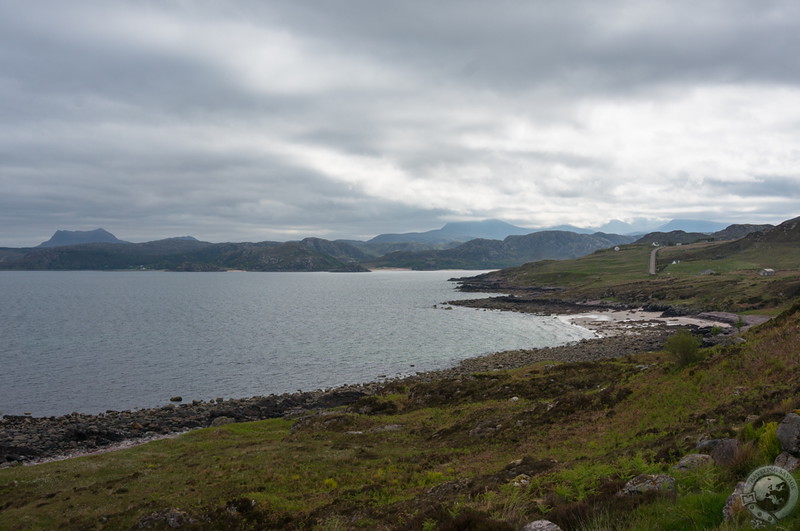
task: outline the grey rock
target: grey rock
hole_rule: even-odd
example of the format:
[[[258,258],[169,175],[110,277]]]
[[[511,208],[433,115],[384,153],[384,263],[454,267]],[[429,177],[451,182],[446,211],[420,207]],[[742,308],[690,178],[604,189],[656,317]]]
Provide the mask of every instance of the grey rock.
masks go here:
[[[642,474],[631,479],[625,485],[617,494],[619,496],[626,496],[639,495],[651,491],[666,491],[675,489],[675,479],[671,476],[663,474],[658,474],[654,475],[648,474]]]
[[[470,436],[475,437],[485,437],[490,436],[497,432],[501,430],[503,426],[495,421],[489,420],[479,422],[469,433]]]
[[[712,439],[704,437],[699,440],[695,448],[697,452],[702,453],[706,453],[710,454],[713,450],[723,439]]]
[[[787,452],[783,452],[777,456],[774,462],[774,465],[782,468],[790,472],[792,472],[800,468],[800,458],[797,457]]]
[[[676,464],[671,468],[674,470],[690,470],[708,465],[713,463],[713,458],[707,454],[699,454],[689,454],[685,456]]]
[[[727,500],[726,504],[723,509],[724,520],[729,520],[735,517],[743,511],[747,511],[742,501],[741,497],[744,492],[745,484],[744,482],[739,482],[732,493]]]
[[[220,426],[228,424],[236,422],[235,421],[235,419],[230,417],[224,416],[219,416],[215,418],[214,418],[210,425],[213,427]]]
[[[404,426],[399,424],[386,424],[388,425],[379,426],[369,431],[372,432],[385,432],[400,431],[404,429]]]
[[[527,474],[520,474],[511,481],[512,485],[516,487],[525,487],[529,486],[531,481],[531,477]]]
[[[781,444],[782,450],[800,458],[800,415],[793,413],[789,413],[784,418],[779,425],[777,431],[777,437]]]
[[[529,523],[524,526],[520,531],[562,531],[562,528],[556,524],[548,520],[537,520]]]
[[[186,512],[176,508],[171,508],[149,514],[145,516],[138,521],[137,527],[143,529],[160,528],[164,524],[171,528],[180,528],[184,526],[196,522]]]
[[[732,464],[735,460],[741,449],[741,446],[738,439],[720,439],[718,444],[716,444],[710,454],[715,463],[721,466],[727,466]]]

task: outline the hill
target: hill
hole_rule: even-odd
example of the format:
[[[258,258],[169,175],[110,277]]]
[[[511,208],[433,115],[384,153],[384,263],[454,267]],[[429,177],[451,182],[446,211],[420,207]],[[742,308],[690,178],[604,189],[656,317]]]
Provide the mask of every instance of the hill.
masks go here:
[[[381,234],[366,242],[371,244],[380,243],[389,243],[412,242],[428,244],[444,244],[454,242],[464,242],[475,239],[503,239],[510,235],[523,235],[533,232],[533,229],[522,228],[499,220],[485,220],[470,222],[450,222],[441,228],[424,232],[395,234]]]
[[[162,269],[185,271],[214,271],[228,269],[243,269],[251,271],[362,271],[361,265],[371,267],[396,267],[420,269],[480,269],[504,267],[547,258],[571,258],[589,253],[596,249],[629,242],[633,238],[599,233],[590,235],[559,231],[544,231],[521,236],[510,236],[503,240],[476,239],[453,247],[443,244],[435,246],[411,242],[385,243],[330,241],[318,238],[307,238],[297,242],[224,243],[214,244],[185,237],[172,238],[152,242],[121,245],[109,243],[90,243],[26,249],[0,249],[0,269],[37,270],[79,270]],[[387,248],[394,250],[377,258],[376,253]]]
[[[715,232],[713,235],[715,240],[722,241],[741,239],[751,233],[765,231],[774,228],[774,225],[765,224],[761,225],[745,224],[733,224],[720,231]]]
[[[703,233],[692,232],[688,233],[681,230],[674,230],[676,231],[664,232],[659,231],[649,233],[636,240],[636,244],[647,244],[670,245],[694,243],[701,240],[713,240],[713,237]]]
[[[314,239],[309,239],[298,242],[225,243],[215,244],[182,238],[171,238],[152,242],[122,245],[102,243],[16,250],[0,249],[0,268],[24,270],[94,270],[161,269],[187,271],[214,271],[226,269],[242,269],[252,271],[305,271],[362,270],[353,266],[354,258],[366,256],[353,246]]]
[[[752,233],[766,231],[775,227],[771,225],[735,224],[713,233],[693,232],[686,232],[682,230],[673,230],[669,232],[658,231],[649,233],[639,238],[635,243],[651,244],[656,243],[663,245],[689,244],[704,241],[723,241],[740,239]]]
[[[631,242],[631,237],[598,233],[590,235],[561,231],[543,231],[520,236],[510,236],[501,241],[495,240],[475,239],[450,249],[436,251],[406,252],[391,253],[377,260],[372,260],[367,263],[374,267],[403,267],[417,269],[482,269],[502,267],[546,259],[566,259],[585,255],[599,249]]]
[[[503,239],[475,238],[459,244],[453,238],[467,237],[466,233],[500,234],[529,231],[497,220],[479,222],[450,223],[440,230],[422,234],[421,241],[392,241],[394,237],[405,239],[409,235],[388,235],[383,242],[380,237],[367,242],[310,238],[297,242],[225,243],[216,245],[186,236],[136,244],[122,242],[100,228],[88,235],[79,231],[56,231],[51,245],[20,249],[0,248],[0,269],[37,270],[54,269],[58,270],[163,269],[186,271],[214,271],[228,269],[244,269],[254,271],[361,271],[364,267],[397,267],[427,270],[434,269],[488,269],[510,267],[542,260],[562,260],[580,257],[601,249],[630,243],[635,237],[601,233],[586,234],[569,231],[547,230],[507,236]],[[709,235],[679,231],[651,233],[639,239],[637,243],[688,244],[696,241],[734,238],[772,227],[761,225],[732,225],[723,231]],[[114,238],[114,242],[97,242],[66,245],[70,238],[84,239],[88,237],[106,239]]]
[[[677,273],[702,268],[706,270],[758,269],[763,268],[795,270],[800,267],[800,217],[783,222],[775,227],[751,232],[741,239],[715,245],[684,249],[666,249],[659,253],[662,270]],[[676,261],[681,263],[670,264]]]
[[[676,219],[678,220],[673,220],[659,227],[656,231],[663,232],[670,232],[678,230],[686,232],[691,232],[704,233],[708,234],[720,231],[726,229],[726,224],[717,222],[696,220]]]
[[[526,295],[513,301],[518,309],[524,309],[527,298],[577,301],[594,300],[609,304],[643,305],[679,313],[698,313],[704,311],[757,311],[771,313],[782,310],[796,297],[800,296],[800,217],[770,229],[750,233],[746,237],[730,242],[708,242],[661,248],[657,256],[657,275],[652,279],[647,270],[653,246],[643,243],[620,246],[619,252],[607,248],[574,260],[556,261],[547,260],[510,268],[464,280],[464,288],[485,291],[497,290]],[[773,276],[760,276],[764,267],[777,270]]]
[[[112,233],[100,228],[94,230],[86,231],[57,230],[49,240],[41,243],[38,247],[52,247],[74,245],[88,243],[115,243],[119,244],[128,243],[115,237]]]
[[[485,239],[502,240],[511,235],[526,235],[534,232],[553,231],[563,231],[581,234],[608,233],[627,235],[640,235],[647,232],[646,227],[653,228],[653,223],[643,219],[636,219],[632,224],[618,220],[613,220],[600,227],[592,228],[584,228],[569,224],[538,228],[523,228],[498,220],[488,220],[465,222],[452,222],[439,229],[421,232],[379,235],[364,243],[370,244],[407,243],[411,242],[422,245],[434,245],[451,244],[455,242],[464,242],[475,239]],[[668,232],[679,231],[700,233],[704,235],[722,230],[727,226],[723,223],[694,220],[673,220],[654,229],[659,232]]]

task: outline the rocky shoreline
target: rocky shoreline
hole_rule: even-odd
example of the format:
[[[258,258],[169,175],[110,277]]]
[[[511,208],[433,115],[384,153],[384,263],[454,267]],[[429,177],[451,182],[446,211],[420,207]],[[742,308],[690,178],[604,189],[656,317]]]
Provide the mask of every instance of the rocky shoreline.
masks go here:
[[[237,399],[205,401],[196,400],[191,402],[141,410],[111,411],[95,415],[77,413],[56,417],[38,417],[6,415],[0,419],[0,467],[27,462],[36,462],[57,456],[67,457],[135,441],[145,442],[199,428],[235,422],[241,422],[280,417],[315,409],[325,409],[349,404],[361,397],[374,392],[380,383],[369,383],[342,387],[327,391],[304,392]]]
[[[364,396],[377,393],[387,384],[423,382],[452,378],[461,378],[477,372],[515,368],[543,361],[566,362],[588,361],[629,355],[640,352],[659,350],[675,329],[663,322],[639,320],[625,322],[625,333],[606,333],[616,326],[621,326],[619,322],[580,323],[603,336],[557,347],[501,352],[464,360],[452,368],[422,373],[407,377],[345,386],[333,389],[236,399],[191,402],[131,411],[110,411],[96,415],[75,413],[57,417],[37,417],[9,415],[0,418],[0,467],[39,462],[133,445],[199,428],[229,423],[298,416],[310,411],[349,405]],[[560,313],[567,308],[557,305],[549,308]],[[700,332],[709,337],[708,328]],[[581,306],[581,310],[586,311],[588,306]]]

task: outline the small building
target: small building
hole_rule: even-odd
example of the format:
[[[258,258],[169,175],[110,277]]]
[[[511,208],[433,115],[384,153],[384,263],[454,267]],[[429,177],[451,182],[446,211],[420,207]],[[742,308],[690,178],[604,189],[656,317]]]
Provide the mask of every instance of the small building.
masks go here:
[[[619,250],[620,252],[620,248],[619,246],[615,246],[614,249],[614,251],[618,252]]]
[[[764,277],[771,276],[775,275],[775,270],[770,268],[764,268],[766,269],[762,269],[759,273],[759,275]]]

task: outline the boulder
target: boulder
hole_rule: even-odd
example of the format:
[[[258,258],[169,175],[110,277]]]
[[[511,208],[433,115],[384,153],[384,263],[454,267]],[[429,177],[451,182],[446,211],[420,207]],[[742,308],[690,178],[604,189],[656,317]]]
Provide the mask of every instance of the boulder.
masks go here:
[[[800,458],[800,416],[796,413],[790,413],[784,417],[777,429],[777,437],[781,444],[782,450]]]
[[[695,450],[700,453],[706,453],[710,454],[713,450],[723,439],[712,439],[705,437],[698,441]]]
[[[747,511],[742,500],[742,495],[744,492],[745,482],[739,482],[736,486],[733,492],[729,497],[723,509],[724,520],[727,521],[733,519],[737,519],[740,514]]]
[[[715,463],[721,466],[728,466],[734,463],[741,449],[741,445],[737,439],[727,438],[729,439],[720,439],[718,443],[712,448],[710,455]]]
[[[792,472],[800,468],[800,458],[797,457],[787,452],[783,452],[777,456],[774,462],[774,465],[782,468],[787,471]]]
[[[642,474],[629,480],[621,490],[616,494],[619,496],[625,496],[640,495],[650,491],[670,491],[675,489],[675,479],[671,476],[663,474]]]
[[[542,519],[543,520],[537,520],[529,523],[524,526],[520,531],[562,531],[561,527],[551,521]]]
[[[676,464],[671,468],[674,470],[690,470],[708,465],[713,463],[713,458],[707,454],[700,454],[697,453],[693,454],[689,454],[685,456]]]

